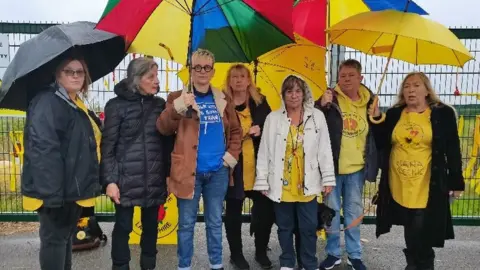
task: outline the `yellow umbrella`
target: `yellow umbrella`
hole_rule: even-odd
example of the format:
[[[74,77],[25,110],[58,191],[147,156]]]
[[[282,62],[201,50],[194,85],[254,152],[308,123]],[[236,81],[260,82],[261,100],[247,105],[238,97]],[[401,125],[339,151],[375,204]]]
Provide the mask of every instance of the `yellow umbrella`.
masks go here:
[[[268,102],[272,110],[279,109],[281,102],[281,85],[286,76],[293,74],[297,75],[305,79],[312,90],[314,99],[318,99],[322,95],[326,88],[325,59],[326,48],[316,45],[296,34],[296,43],[282,46],[261,56],[254,62],[246,65],[251,71],[256,82],[256,86],[260,89],[262,94],[266,96]],[[212,81],[212,85],[220,89],[224,89],[227,72],[232,63],[215,63],[215,75]],[[189,76],[188,68],[184,68],[177,74],[184,84],[188,84]]]
[[[356,49],[368,54],[381,56],[385,56],[415,64],[442,64],[461,67],[473,57],[469,51],[449,29],[438,23],[414,13],[403,12],[392,10],[384,10],[386,11],[366,12],[358,14],[341,21],[327,30],[330,35],[330,42]]]
[[[385,11],[367,12],[358,14],[343,20],[327,30],[330,35],[330,41],[331,43],[353,48],[368,54],[388,57],[387,63],[381,78],[376,94],[379,93],[385,77],[389,63],[392,58],[418,65],[421,64],[441,64],[462,67],[465,63],[474,58],[471,54],[454,34],[445,26],[414,13],[403,12],[392,10],[383,10]],[[376,97],[374,106],[379,101]]]

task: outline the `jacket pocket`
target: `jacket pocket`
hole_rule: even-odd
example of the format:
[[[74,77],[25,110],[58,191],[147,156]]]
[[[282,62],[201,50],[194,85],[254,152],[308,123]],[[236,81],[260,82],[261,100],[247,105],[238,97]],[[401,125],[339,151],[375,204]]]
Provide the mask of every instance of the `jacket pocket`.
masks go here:
[[[170,179],[171,181],[180,182],[186,175],[188,173],[186,169],[184,155],[173,153],[171,153],[171,160]]]

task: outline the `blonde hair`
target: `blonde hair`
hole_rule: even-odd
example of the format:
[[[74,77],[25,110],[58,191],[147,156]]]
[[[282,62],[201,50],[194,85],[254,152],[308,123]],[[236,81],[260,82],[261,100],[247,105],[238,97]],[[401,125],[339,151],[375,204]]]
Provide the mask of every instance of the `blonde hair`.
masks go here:
[[[216,64],[215,63],[215,58],[214,54],[210,51],[205,49],[200,48],[193,52],[192,57],[192,63],[194,58],[203,57],[210,58],[212,61],[212,65]]]
[[[89,85],[92,83],[91,76],[90,76],[86,62],[82,59],[77,57],[72,57],[64,60],[58,65],[56,71],[55,75],[58,77],[62,71],[67,65],[73,61],[78,61],[80,62],[85,73],[83,84],[81,90],[80,88],[80,93],[82,94],[84,98],[87,98],[89,89]]]
[[[261,104],[263,100],[263,96],[259,93],[258,89],[254,84],[253,79],[251,73],[247,67],[245,65],[241,64],[233,64],[229,69],[227,73],[225,84],[225,93],[231,97],[232,99],[233,97],[233,91],[230,85],[230,79],[231,75],[234,70],[241,71],[245,71],[248,77],[250,83],[247,89],[247,100],[251,97],[254,101],[256,105],[257,105]]]
[[[412,72],[408,74],[407,75],[402,82],[398,93],[397,100],[393,107],[398,107],[406,105],[405,99],[403,93],[405,85],[408,79],[414,76],[418,76],[422,81],[426,89],[428,94],[427,94],[426,98],[428,105],[436,105],[443,104],[443,103],[439,98],[435,92],[432,86],[429,78],[422,72]]]

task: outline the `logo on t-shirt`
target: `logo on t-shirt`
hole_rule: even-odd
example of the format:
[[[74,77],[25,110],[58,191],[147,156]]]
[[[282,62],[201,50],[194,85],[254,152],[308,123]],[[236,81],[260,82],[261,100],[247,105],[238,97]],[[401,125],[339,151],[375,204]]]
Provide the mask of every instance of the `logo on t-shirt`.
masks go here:
[[[366,130],[367,126],[366,120],[357,113],[356,112],[350,113],[352,112],[344,112],[342,116],[343,122],[343,136],[347,137],[352,138],[356,137],[363,133]]]
[[[398,127],[400,128],[395,128],[394,132],[396,137],[397,142],[405,149],[418,146],[424,136],[424,132],[422,127],[419,125],[415,123],[405,123]]]
[[[221,119],[221,118],[217,110],[216,105],[214,102],[199,102],[197,104],[200,111],[200,125],[204,128],[203,132],[207,135],[208,125],[211,124],[215,124],[220,123]]]

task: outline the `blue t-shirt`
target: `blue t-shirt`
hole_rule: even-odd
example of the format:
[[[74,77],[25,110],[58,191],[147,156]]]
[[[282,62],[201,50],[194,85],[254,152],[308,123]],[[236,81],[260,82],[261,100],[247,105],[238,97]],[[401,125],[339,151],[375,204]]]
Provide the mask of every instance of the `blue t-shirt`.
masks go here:
[[[223,157],[226,151],[223,124],[222,119],[218,111],[214,99],[213,94],[210,89],[206,94],[195,91],[195,100],[200,111],[199,140],[197,154],[197,172],[204,173],[218,171],[223,165]]]

